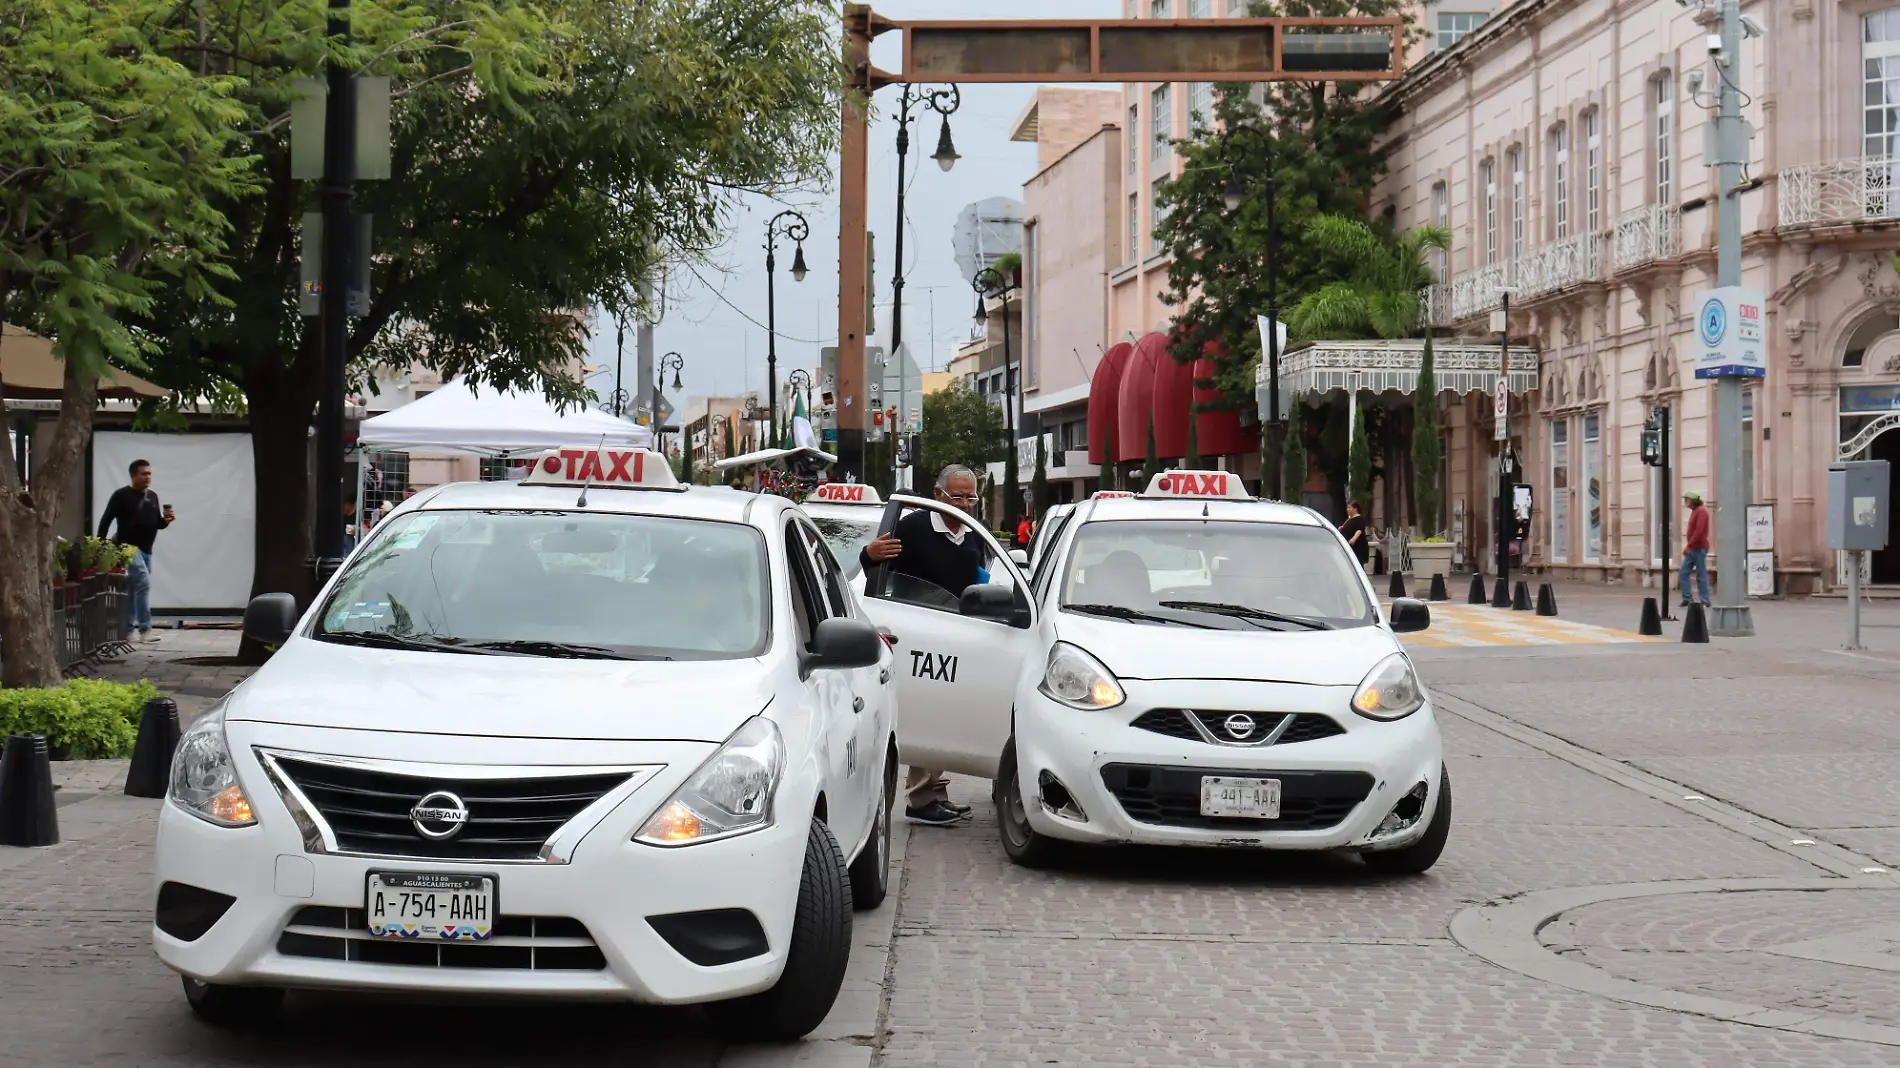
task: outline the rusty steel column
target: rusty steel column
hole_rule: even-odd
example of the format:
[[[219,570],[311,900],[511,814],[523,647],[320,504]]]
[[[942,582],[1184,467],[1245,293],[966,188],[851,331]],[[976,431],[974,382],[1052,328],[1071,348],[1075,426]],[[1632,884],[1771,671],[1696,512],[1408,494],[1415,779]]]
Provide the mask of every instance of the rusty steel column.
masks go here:
[[[841,472],[865,481],[864,458],[865,396],[865,331],[868,319],[868,145],[871,80],[870,53],[873,17],[868,4],[845,4],[843,42],[847,78],[841,108],[840,173],[840,225],[837,383],[835,400],[838,437],[835,448]]]

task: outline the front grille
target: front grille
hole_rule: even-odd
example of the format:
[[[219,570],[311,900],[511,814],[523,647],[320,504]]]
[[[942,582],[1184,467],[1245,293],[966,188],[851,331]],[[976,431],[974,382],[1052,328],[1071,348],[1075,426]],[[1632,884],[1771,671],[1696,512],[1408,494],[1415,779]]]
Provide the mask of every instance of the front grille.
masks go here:
[[[276,950],[285,956],[420,967],[525,970],[598,971],[606,968],[604,955],[580,920],[557,917],[499,916],[490,939],[478,942],[431,942],[371,936],[362,909],[307,905],[296,912],[280,936]]]
[[[1289,831],[1323,830],[1337,826],[1367,797],[1375,782],[1373,775],[1361,772],[1249,771],[1242,773],[1232,769],[1155,767],[1129,764],[1109,764],[1100,769],[1103,783],[1133,821],[1151,825],[1212,830]],[[1272,820],[1241,817],[1208,817],[1200,814],[1201,777],[1238,775],[1281,780],[1281,817]]]
[[[1195,720],[1215,739],[1231,744],[1247,744],[1247,740],[1231,739],[1224,728],[1224,721],[1235,712],[1165,708],[1149,710],[1132,722],[1132,726],[1167,736],[1190,741],[1205,740],[1195,727]],[[1281,745],[1317,740],[1348,733],[1337,721],[1325,715],[1308,713],[1293,713],[1291,722],[1274,744]],[[1256,723],[1256,729],[1248,736],[1256,742],[1269,736],[1287,714],[1268,712],[1246,712]]]
[[[312,803],[333,832],[338,849],[349,852],[443,860],[533,860],[550,837],[585,808],[628,779],[628,772],[587,775],[504,779],[434,778],[279,757],[276,763]],[[459,833],[444,841],[422,837],[410,820],[410,812],[425,796],[440,791],[452,792],[466,804],[469,817]]]

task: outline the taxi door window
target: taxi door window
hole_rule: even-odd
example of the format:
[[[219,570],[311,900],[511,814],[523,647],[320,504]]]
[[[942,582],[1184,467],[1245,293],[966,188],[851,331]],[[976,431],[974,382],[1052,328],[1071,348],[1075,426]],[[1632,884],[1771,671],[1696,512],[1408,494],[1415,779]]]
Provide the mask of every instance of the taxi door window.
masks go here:
[[[786,531],[786,547],[787,569],[792,604],[800,647],[809,651],[819,622],[828,617],[825,609],[804,543],[803,535],[794,524],[788,524]]]
[[[867,585],[866,596],[878,597],[955,614],[959,612],[962,590],[952,590],[924,576],[896,566],[896,560],[881,567],[877,582]],[[963,545],[976,544],[981,554],[976,583],[989,583],[1014,588],[1008,569],[1000,566],[986,543],[975,532],[973,519],[964,526]],[[922,529],[931,533],[919,536],[946,537],[930,523],[930,513],[914,508],[904,512],[896,524],[901,528],[907,527],[915,533]]]
[[[849,603],[845,593],[840,566],[831,552],[826,539],[817,531],[805,523],[800,522],[795,524],[810,553],[820,586],[829,604],[830,614],[835,617],[846,617],[850,615]]]

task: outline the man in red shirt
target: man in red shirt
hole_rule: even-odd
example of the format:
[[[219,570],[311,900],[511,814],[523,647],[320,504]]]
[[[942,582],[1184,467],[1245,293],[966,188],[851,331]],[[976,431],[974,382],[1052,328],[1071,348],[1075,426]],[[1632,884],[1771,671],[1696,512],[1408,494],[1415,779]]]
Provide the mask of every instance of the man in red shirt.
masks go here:
[[[1682,607],[1687,608],[1691,601],[1690,580],[1693,572],[1698,579],[1699,602],[1706,606],[1711,604],[1708,568],[1710,517],[1698,491],[1687,491],[1683,498],[1690,511],[1685,533],[1685,542],[1679,577],[1679,586]]]

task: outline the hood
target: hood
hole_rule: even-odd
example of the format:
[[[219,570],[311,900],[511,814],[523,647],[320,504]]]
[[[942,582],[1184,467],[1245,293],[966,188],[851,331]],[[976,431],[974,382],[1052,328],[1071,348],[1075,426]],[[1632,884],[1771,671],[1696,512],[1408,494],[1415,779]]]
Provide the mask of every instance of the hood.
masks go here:
[[[764,708],[772,695],[769,680],[758,660],[649,662],[474,655],[374,649],[333,644],[299,637],[293,639],[233,694],[226,713],[228,720],[270,722],[317,727],[441,734],[560,739],[724,741],[741,724]]]
[[[1211,678],[1326,686],[1357,686],[1377,663],[1402,649],[1395,637],[1381,627],[1363,627],[1325,631],[1248,631],[1204,630],[1088,617],[1064,612],[1057,622],[1058,638],[1087,650],[1123,679],[1196,679]]]

